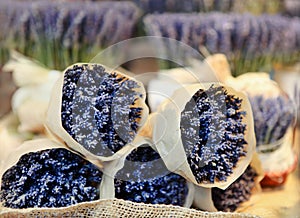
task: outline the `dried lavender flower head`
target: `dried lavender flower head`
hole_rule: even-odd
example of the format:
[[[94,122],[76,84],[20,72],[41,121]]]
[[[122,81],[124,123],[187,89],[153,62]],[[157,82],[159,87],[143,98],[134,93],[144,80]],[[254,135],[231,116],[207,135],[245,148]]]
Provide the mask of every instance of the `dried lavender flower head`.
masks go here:
[[[181,206],[186,206],[186,200],[188,195],[189,189],[187,181],[179,175],[169,172],[159,154],[148,145],[142,145],[131,152],[127,157],[123,168],[115,175],[115,197],[118,198],[128,200],[135,202],[139,202],[155,204],[169,204]]]
[[[23,155],[15,165],[10,168],[3,174],[1,182],[0,201],[3,201],[3,206],[11,208],[55,207],[63,207],[75,204],[99,199],[99,188],[102,178],[103,173],[95,166],[78,155],[66,149],[59,148],[48,149],[35,152],[31,152]]]
[[[217,188],[212,188],[212,199],[217,210],[229,212],[235,211],[239,206],[241,203],[245,202],[250,199],[252,191],[255,186],[255,179],[258,175],[254,168],[249,165],[243,174],[234,182],[227,188],[224,190]]]
[[[58,95],[61,95],[61,102],[57,102],[57,97],[54,93],[50,106],[48,116],[48,125],[49,129],[64,140],[69,146],[85,155],[90,154],[99,157],[110,157],[117,152],[134,139],[139,129],[143,124],[148,114],[148,109],[145,103],[145,91],[141,83],[131,78],[116,71],[112,71],[99,64],[75,64],[67,69],[64,73],[61,83],[57,85],[56,89],[60,89]],[[63,129],[58,130],[56,121],[51,118],[58,115],[52,113],[57,113],[61,116],[57,117],[57,122],[62,124]]]
[[[184,109],[181,113],[180,127],[182,143],[186,154],[188,163],[195,178],[198,183],[213,183],[217,181],[226,181],[227,177],[231,175],[239,160],[246,155],[245,147],[247,144],[245,137],[246,124],[242,122],[247,112],[241,110],[242,99],[233,95],[228,93],[224,87],[212,85],[206,90],[201,89],[197,91],[187,103]]]
[[[295,120],[295,107],[293,102],[285,93],[281,93],[277,96],[266,97],[258,94],[256,95],[249,95],[249,100],[250,100],[253,112],[255,132],[257,144],[257,146],[273,143],[281,139],[286,134],[288,129],[292,126]]]

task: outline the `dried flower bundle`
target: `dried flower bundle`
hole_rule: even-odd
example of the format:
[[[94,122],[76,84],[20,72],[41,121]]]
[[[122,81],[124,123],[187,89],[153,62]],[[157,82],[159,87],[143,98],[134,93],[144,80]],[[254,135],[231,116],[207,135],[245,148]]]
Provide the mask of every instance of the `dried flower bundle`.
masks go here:
[[[2,177],[2,182],[0,195],[0,199],[3,203],[5,207],[16,208],[51,207],[63,207],[82,202],[99,199],[99,186],[102,179],[102,172],[92,164],[87,161],[76,154],[65,149],[58,148],[56,149],[50,149],[24,154],[17,163],[5,172]]]
[[[113,156],[118,157],[117,153],[128,144],[132,142],[148,116],[148,109],[145,103],[145,92],[142,83],[126,75],[114,70],[111,70],[106,67],[99,64],[75,64],[65,70],[62,76],[56,84],[54,90],[47,115],[47,125],[50,131],[67,143],[67,145],[80,152],[91,157],[96,158],[105,159]]]
[[[255,184],[255,179],[258,175],[254,168],[253,168],[249,165],[243,174],[234,182],[227,188],[224,190],[217,188],[212,188],[212,199],[217,210],[224,211],[234,211],[238,208],[240,204],[250,199],[252,190],[254,188]]]
[[[185,108],[181,113],[181,118],[180,125],[182,140],[190,167],[198,183],[207,182],[212,183],[216,180],[221,181],[226,181],[227,177],[233,173],[233,169],[241,157],[245,155],[244,147],[247,143],[244,138],[246,125],[241,121],[246,114],[246,111],[240,111],[242,99],[236,97],[228,94],[226,90],[222,87],[216,87],[212,86],[206,90],[200,90],[194,94],[191,100],[186,104]]]
[[[262,145],[266,145],[277,141],[283,137],[286,133],[288,129],[292,126],[295,119],[295,110],[294,105],[292,101],[289,97],[285,95],[281,95],[274,97],[267,98],[261,95],[257,95],[251,96],[250,94],[249,98],[252,107],[254,120],[255,130],[256,136],[257,146]]]
[[[158,109],[156,113],[151,116],[149,122],[152,127],[152,135],[157,151],[162,157],[168,169],[181,175],[198,186],[209,188],[214,187],[218,187],[224,189],[240,176],[249,164],[255,148],[255,140],[251,109],[250,104],[245,95],[219,83],[201,84],[188,85],[175,91],[173,96],[163,102]]]
[[[3,25],[0,35],[0,41],[5,47],[17,49],[20,52],[28,56],[33,57],[52,69],[62,69],[71,64],[80,61],[88,61],[103,48],[125,39],[129,38],[132,34],[134,26],[139,16],[139,10],[132,2],[87,2],[77,1],[70,3],[62,1],[36,1],[32,2],[24,1],[8,1],[0,0],[0,18]]]
[[[204,46],[211,54],[220,53],[224,53],[230,60],[235,73],[254,72],[268,66],[273,62],[279,62],[283,63],[297,61],[299,57],[300,39],[300,25],[299,18],[290,18],[278,15],[264,15],[256,16],[249,14],[240,14],[232,13],[226,14],[222,13],[212,12],[213,13],[191,14],[173,14],[169,13],[152,15],[148,15],[144,18],[144,22],[148,35],[168,37],[181,41],[201,51]]]
[[[159,154],[148,145],[142,145],[131,152],[127,157],[123,168],[115,175],[115,197],[136,202],[139,202],[155,204],[169,204],[181,206],[185,205],[187,196],[189,191],[187,181],[179,175],[168,171]]]
[[[139,125],[138,123],[141,116],[142,108],[134,106],[139,94],[133,90],[140,86],[135,82],[125,77],[121,77],[115,73],[108,74],[102,66],[95,66],[89,69],[87,65],[79,66],[74,65],[73,69],[68,69],[64,76],[64,82],[62,100],[62,124],[64,128],[74,139],[96,155],[109,155],[117,151],[127,143],[132,141],[137,131]],[[93,128],[93,123],[97,124]],[[99,135],[94,133],[99,131]],[[122,123],[127,121],[129,123]]]

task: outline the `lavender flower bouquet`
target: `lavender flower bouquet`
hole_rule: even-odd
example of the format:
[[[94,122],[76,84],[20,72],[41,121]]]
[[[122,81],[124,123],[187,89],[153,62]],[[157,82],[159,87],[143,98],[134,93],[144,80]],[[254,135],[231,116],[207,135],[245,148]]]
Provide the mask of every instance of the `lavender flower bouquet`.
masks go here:
[[[106,194],[120,199],[129,200],[135,202],[141,202],[151,204],[163,204],[167,205],[170,204],[179,206],[190,207],[193,201],[194,195],[194,186],[183,177],[175,173],[171,172],[167,169],[163,160],[160,156],[154,149],[153,143],[149,138],[138,135],[132,144],[133,146],[119,159],[117,159],[109,163],[105,164],[105,179],[110,186],[107,187]]]
[[[100,198],[102,178],[103,174],[99,167],[93,164],[69,149],[63,145],[48,139],[40,139],[26,142],[20,146],[9,156],[0,170],[0,182],[1,188],[0,195],[0,199],[4,207],[15,208],[65,207],[82,202],[92,201]]]
[[[247,73],[235,78],[231,76],[229,65],[224,55],[218,55],[218,58],[211,59],[210,64],[215,71],[219,79],[226,84],[246,93],[250,101],[253,112],[255,136],[256,136],[257,150],[267,177],[262,182],[267,185],[274,186],[283,184],[287,176],[296,166],[297,158],[292,148],[293,128],[296,112],[294,102],[290,99],[288,95],[281,90],[277,83],[271,80],[269,75],[265,73]]]
[[[76,64],[66,69],[63,74],[54,87],[52,96],[49,105],[46,121],[47,126],[50,131],[61,140],[65,141],[67,145],[90,159],[105,160],[110,160],[118,158],[123,151],[134,139],[146,120],[148,115],[148,108],[145,103],[145,91],[142,83],[130,77],[115,70],[108,69],[108,68],[99,64]]]
[[[150,125],[152,125],[152,137],[157,150],[162,157],[168,169],[181,175],[197,185],[204,187],[218,187],[222,189],[226,188],[241,175],[248,165],[252,157],[255,147],[254,129],[252,121],[252,112],[247,98],[241,93],[220,84],[204,84],[206,85],[195,84],[183,88],[176,91],[172,97],[161,104],[156,114],[151,117]]]

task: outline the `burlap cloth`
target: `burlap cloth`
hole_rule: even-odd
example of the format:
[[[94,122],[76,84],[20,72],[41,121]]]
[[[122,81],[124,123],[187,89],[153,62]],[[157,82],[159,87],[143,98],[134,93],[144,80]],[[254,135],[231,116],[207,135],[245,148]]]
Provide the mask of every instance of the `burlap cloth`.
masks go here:
[[[11,209],[0,207],[0,218],[9,218],[16,217],[20,218],[35,217],[102,217],[108,218],[119,217],[125,218],[144,217],[163,218],[167,217],[186,218],[190,218],[194,217],[205,218],[253,218],[258,216],[248,214],[236,213],[212,212],[207,212],[175,206],[165,205],[155,205],[131,202],[118,199],[113,199],[109,200],[103,200],[95,201],[87,203],[82,203],[72,206],[64,208],[26,209]]]

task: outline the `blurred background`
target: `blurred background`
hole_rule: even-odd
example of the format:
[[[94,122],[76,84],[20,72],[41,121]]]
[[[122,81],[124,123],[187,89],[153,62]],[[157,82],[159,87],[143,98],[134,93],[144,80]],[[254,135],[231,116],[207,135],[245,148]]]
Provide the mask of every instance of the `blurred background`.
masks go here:
[[[189,45],[205,56],[212,54],[221,53],[225,54],[230,64],[232,75],[237,76],[247,72],[268,72],[271,78],[276,79],[289,94],[294,97],[299,106],[299,81],[299,72],[300,42],[300,1],[295,0],[153,0],[111,1],[89,1],[57,0],[53,1],[37,0],[0,0],[0,22],[1,28],[0,35],[0,98],[1,102],[0,117],[10,110],[10,98],[15,88],[9,73],[1,72],[2,66],[8,61],[10,51],[14,50],[37,61],[46,68],[58,70],[62,70],[75,62],[88,62],[97,54],[109,46],[126,39],[141,36],[162,36],[176,39]],[[175,66],[173,63],[168,63],[158,60],[148,60],[150,64],[128,63],[123,67],[136,71],[140,70],[139,64],[147,71],[147,66],[152,71],[159,68],[167,69]]]

